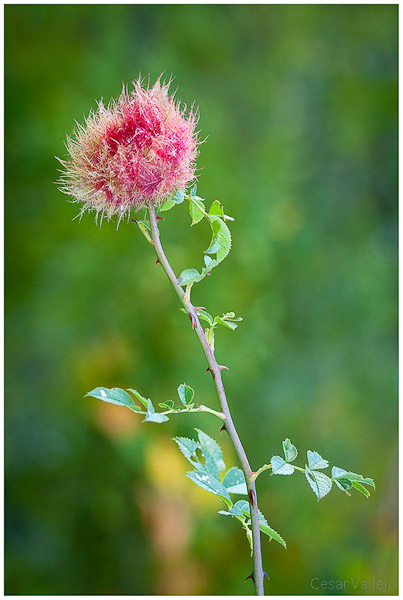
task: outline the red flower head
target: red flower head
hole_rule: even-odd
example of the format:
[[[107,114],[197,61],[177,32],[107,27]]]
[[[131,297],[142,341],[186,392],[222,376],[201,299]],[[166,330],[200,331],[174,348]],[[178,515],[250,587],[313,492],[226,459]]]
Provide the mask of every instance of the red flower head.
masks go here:
[[[83,126],[77,123],[72,137],[67,139],[67,149],[70,156],[66,161],[60,161],[66,169],[59,180],[61,191],[73,197],[75,202],[83,203],[81,214],[87,211],[96,211],[97,216],[109,218],[117,214],[119,221],[132,210],[137,210],[154,202],[158,205],[188,185],[195,178],[195,162],[198,142],[195,130],[198,115],[192,110],[186,115],[186,107],[182,107],[168,94],[169,84],[158,79],[153,87],[143,88],[140,77],[133,85],[134,89],[130,93],[124,88],[119,98],[105,107],[101,99],[96,112],[91,111]]]

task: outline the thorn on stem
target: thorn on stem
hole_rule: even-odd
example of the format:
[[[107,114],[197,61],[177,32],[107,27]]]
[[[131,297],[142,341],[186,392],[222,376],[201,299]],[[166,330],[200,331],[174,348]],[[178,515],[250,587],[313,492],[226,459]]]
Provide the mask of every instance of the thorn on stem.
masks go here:
[[[189,317],[191,321],[192,327],[193,330],[196,326],[196,321],[192,313],[189,313]]]
[[[252,571],[250,575],[248,575],[245,579],[245,583],[248,579],[252,579],[253,582],[255,582],[254,575]]]
[[[229,370],[229,368],[227,366],[223,365],[218,365],[219,370],[221,371],[225,369],[225,370]]]
[[[205,309],[205,307],[203,306],[198,306],[193,308],[197,311],[201,309]]]
[[[253,489],[252,488],[249,492],[249,495],[250,501],[253,507],[257,506],[256,505],[255,500],[255,493]]]
[[[263,572],[263,577],[266,577],[269,581],[270,578],[268,574],[264,571]]]
[[[131,221],[135,223],[138,223],[138,220],[134,218],[131,218]]]
[[[213,378],[213,380],[215,380],[215,376],[214,371],[211,370],[210,367],[208,367],[205,372],[205,375],[209,370]]]
[[[162,220],[162,221],[166,220],[164,218],[160,216],[156,216],[156,220],[158,221]]]
[[[159,259],[157,258],[155,262],[155,266],[157,266],[158,263],[160,263]]]
[[[222,434],[223,431],[226,431],[225,423],[221,428],[219,433]]]

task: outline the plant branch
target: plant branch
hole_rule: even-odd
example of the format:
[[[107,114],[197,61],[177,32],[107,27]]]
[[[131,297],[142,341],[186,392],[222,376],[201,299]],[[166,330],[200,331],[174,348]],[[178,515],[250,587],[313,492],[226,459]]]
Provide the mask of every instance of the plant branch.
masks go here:
[[[255,481],[249,481],[252,471],[246,454],[235,427],[231,416],[222,380],[220,367],[217,362],[213,351],[208,343],[203,329],[198,318],[197,311],[190,301],[189,294],[185,294],[178,280],[167,259],[161,244],[154,204],[149,207],[149,213],[151,232],[151,238],[159,261],[186,311],[190,318],[192,326],[196,333],[201,345],[209,367],[220,403],[222,412],[225,416],[225,428],[231,439],[242,467],[248,487],[251,518],[253,545],[253,578],[257,595],[264,595],[263,573],[258,515],[258,508]]]

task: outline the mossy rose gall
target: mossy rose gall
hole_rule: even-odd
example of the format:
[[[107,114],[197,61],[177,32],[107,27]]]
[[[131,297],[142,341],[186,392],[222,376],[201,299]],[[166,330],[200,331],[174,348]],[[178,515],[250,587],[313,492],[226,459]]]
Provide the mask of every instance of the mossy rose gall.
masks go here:
[[[162,82],[159,77],[152,87],[143,87],[139,77],[130,93],[125,87],[117,100],[112,100],[106,108],[100,100],[96,111],[91,111],[83,126],[78,123],[71,137],[67,137],[68,160],[60,160],[64,168],[59,181],[61,191],[72,197],[74,202],[82,203],[81,214],[87,211],[95,211],[97,217],[110,219],[116,215],[119,222],[132,211],[155,204],[159,205],[178,191],[185,188],[194,178],[198,141],[196,131],[197,115],[192,109],[188,112],[169,93],[170,82]]]

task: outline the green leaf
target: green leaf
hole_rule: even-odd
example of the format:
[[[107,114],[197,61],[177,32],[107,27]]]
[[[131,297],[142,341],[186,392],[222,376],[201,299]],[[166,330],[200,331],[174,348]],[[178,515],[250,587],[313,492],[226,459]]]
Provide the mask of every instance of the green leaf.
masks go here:
[[[216,256],[217,264],[224,260],[229,253],[231,246],[231,235],[230,231],[228,227],[222,219],[218,216],[214,215],[210,215],[209,218],[213,234],[212,238],[217,240],[219,246],[217,252]]]
[[[198,223],[202,220],[205,215],[205,206],[201,198],[197,197],[192,197],[192,195],[189,199],[189,209],[190,215],[192,219],[192,226]]]
[[[160,205],[159,210],[161,212],[167,211],[174,207],[176,204],[177,203],[170,199],[169,199],[165,201]]]
[[[216,441],[201,430],[199,429],[195,429],[198,433],[199,441],[202,448],[206,448],[210,454],[213,458],[216,464],[219,471],[224,471],[226,467],[222,457],[222,451],[220,447]]]
[[[366,497],[370,497],[370,492],[362,485],[360,483],[354,482],[352,485],[352,487],[356,489],[360,492]]]
[[[212,255],[217,253],[220,247],[219,242],[215,239],[213,239],[208,249],[204,251],[204,254]]]
[[[208,270],[214,268],[216,261],[211,258],[210,256],[206,255],[204,255],[204,260],[206,273]]]
[[[177,389],[179,397],[181,401],[184,406],[187,406],[192,403],[193,398],[195,393],[193,389],[185,383],[180,385]]]
[[[210,207],[209,211],[209,215],[216,215],[224,219],[224,212],[222,207],[219,201],[215,200]]]
[[[312,471],[307,465],[305,468],[305,475],[308,482],[313,491],[319,500],[328,494],[331,489],[332,485],[332,480],[328,476],[323,473],[316,471]]]
[[[237,324],[232,322],[233,321],[227,321],[220,317],[215,317],[214,319],[214,323],[219,324],[228,328],[234,331],[237,327]]]
[[[337,487],[348,495],[351,496],[351,494],[346,490],[348,490],[352,487],[352,483],[347,479],[346,480],[343,476],[348,472],[343,469],[342,469],[335,466],[332,468],[332,476]]]
[[[294,467],[286,462],[282,457],[278,456],[273,456],[271,459],[272,473],[276,475],[290,475],[294,473]]]
[[[259,519],[259,529],[264,533],[282,545],[286,548],[286,543],[284,539],[273,529],[268,525],[267,521],[259,509],[258,513]],[[245,515],[250,518],[250,507],[249,502],[242,500],[236,503],[229,512],[231,515],[237,516],[236,512],[241,511]]]
[[[85,395],[87,396],[96,398],[105,402],[110,403],[121,406],[125,406],[135,412],[140,412],[140,408],[136,406],[132,398],[127,392],[120,388],[114,388],[98,387]]]
[[[332,476],[337,487],[349,495],[352,495],[346,490],[350,490],[352,488],[356,489],[362,493],[367,497],[371,496],[370,495],[369,491],[362,485],[365,484],[375,488],[375,484],[372,478],[365,478],[360,475],[355,473],[349,472],[345,470],[334,466],[332,469]]]
[[[210,326],[214,325],[213,324],[213,317],[206,311],[204,309],[198,308],[197,311],[197,315],[202,319],[209,323]]]
[[[160,413],[152,412],[147,412],[146,416],[143,422],[149,422],[160,423],[170,420],[167,416]]]
[[[282,442],[285,459],[288,462],[292,462],[297,458],[298,452],[295,446],[291,443],[289,438],[286,438],[286,440]]]
[[[197,185],[193,185],[195,186],[192,188],[190,193],[191,197],[192,197],[196,196],[197,190]]]
[[[183,271],[180,275],[178,279],[178,283],[182,286],[189,285],[187,284],[192,283],[200,281],[203,277],[196,269],[190,268],[192,269],[187,269]]]
[[[347,472],[342,476],[345,478],[349,480],[350,482],[355,483],[360,483],[368,485],[374,488],[375,490],[375,484],[373,479],[369,478],[365,478],[361,475],[351,472]]]
[[[213,326],[209,328],[206,328],[205,331],[205,335],[208,343],[213,352],[214,352],[215,346],[215,339],[214,328]]]
[[[228,511],[221,510],[217,512],[219,512],[219,514],[231,516],[235,516],[236,517],[243,522],[245,522],[246,518],[246,517],[243,512],[238,505],[238,503],[234,504]]]
[[[176,194],[171,200],[177,204],[179,204],[183,202],[185,198],[185,194],[184,194],[183,190],[179,189]]]
[[[241,317],[235,317],[235,313],[233,312],[227,312],[229,313],[224,313],[221,318],[225,320],[237,321],[241,321],[244,319]]]
[[[197,456],[196,451],[200,446],[196,441],[188,438],[182,437],[175,437],[174,440],[177,444],[180,450],[185,457],[192,465],[196,467],[201,464]]]
[[[285,540],[273,529],[268,525],[259,522],[259,527],[260,531],[261,531],[270,537],[270,539],[273,539],[279,543],[285,548],[287,548]]]
[[[130,391],[146,408],[149,412],[154,412],[154,408],[151,400],[149,399],[144,398],[139,392],[131,388],[128,388],[128,391]]]
[[[231,468],[225,475],[222,483],[229,493],[247,495],[248,492],[244,474],[242,470],[236,467]]]
[[[307,452],[308,464],[309,468],[314,470],[327,468],[329,465],[328,461],[322,458],[319,453],[308,450]]]
[[[161,408],[165,408],[169,410],[172,410],[174,407],[174,402],[170,400],[167,401],[159,403],[159,405]]]
[[[216,479],[211,475],[207,473],[199,471],[193,471],[185,474],[196,484],[205,490],[214,494],[230,500],[230,497],[225,487]]]
[[[203,471],[207,473],[212,476],[220,482],[220,475],[217,464],[214,458],[210,453],[208,449],[204,447],[201,447],[201,451],[204,459],[204,464],[200,464],[197,470]]]

